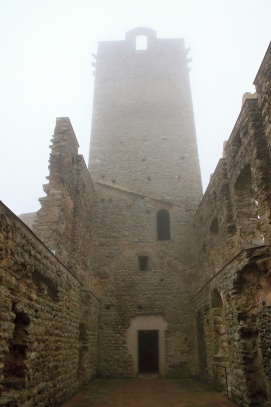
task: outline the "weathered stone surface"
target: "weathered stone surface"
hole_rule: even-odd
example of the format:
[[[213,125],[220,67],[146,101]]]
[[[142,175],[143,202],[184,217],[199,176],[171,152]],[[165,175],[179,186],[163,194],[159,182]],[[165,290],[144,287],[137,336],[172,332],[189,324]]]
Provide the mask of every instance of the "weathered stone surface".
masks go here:
[[[267,399],[267,391],[265,387],[265,376],[261,365],[259,327],[257,323],[258,315],[261,315],[262,303],[266,298],[266,287],[270,278],[268,270],[270,266],[270,254],[264,246],[243,251],[224,267],[195,297],[195,307],[197,314],[199,361],[200,377],[209,383],[213,383],[213,364],[224,365],[227,369],[230,397],[241,405],[244,400],[250,405],[257,405],[252,403],[250,394],[252,387],[258,396],[258,406],[262,405]],[[263,260],[268,262],[267,268],[262,268]],[[216,298],[220,298],[220,307],[216,302]],[[217,355],[222,356],[223,360],[217,359]],[[217,317],[218,312],[220,316],[219,321]],[[217,330],[218,320],[220,325]]]
[[[48,184],[44,185],[45,197],[40,199],[41,207],[37,214],[37,220],[34,226],[34,231],[53,253],[71,270],[75,273],[82,282],[89,286],[90,249],[92,234],[92,213],[93,187],[91,179],[83,158],[78,152],[78,143],[69,119],[67,118],[58,118],[57,120],[51,147]]]
[[[96,184],[95,189],[99,202],[95,207],[94,228],[97,232],[93,240],[92,275],[92,289],[102,300],[100,321],[99,374],[103,376],[131,376],[133,372],[131,357],[127,349],[126,332],[130,325],[132,318],[142,315],[162,315],[168,323],[168,329],[166,333],[166,359],[165,374],[172,376],[195,375],[195,363],[192,351],[194,339],[192,323],[192,310],[190,306],[190,294],[188,288],[188,283],[190,279],[193,242],[191,235],[188,241],[188,234],[183,232],[192,227],[191,212],[180,207],[160,201],[108,187]],[[172,239],[168,241],[156,241],[156,213],[161,207],[169,210],[171,219]],[[139,271],[138,258],[141,254],[149,256],[149,269],[145,271]],[[180,349],[178,354],[175,349]]]
[[[97,354],[97,326],[99,309],[97,299],[88,291],[83,291],[83,285],[39,240],[20,220],[1,203],[0,208],[0,292],[1,319],[0,340],[0,382],[2,393],[3,405],[26,406],[58,405],[74,393],[80,384],[90,380],[96,376]],[[81,333],[81,326],[84,326],[84,339]],[[84,359],[81,350],[84,345]]]
[[[271,351],[269,334],[271,301],[270,252],[271,165],[270,156],[270,92],[271,60],[269,47],[255,81],[258,98],[246,98],[239,116],[224,150],[224,157],[220,161],[197,211],[195,222],[197,237],[198,258],[197,285],[200,289],[195,298],[195,306],[197,321],[199,364],[199,372],[202,379],[212,383],[215,379],[217,369],[226,368],[230,397],[240,405],[251,406],[270,406],[270,359]],[[221,391],[225,390],[225,377],[218,383]]]
[[[35,212],[31,212],[33,213],[26,213],[19,215],[19,217],[31,230],[33,229],[33,225],[36,221],[37,217],[37,213]]]

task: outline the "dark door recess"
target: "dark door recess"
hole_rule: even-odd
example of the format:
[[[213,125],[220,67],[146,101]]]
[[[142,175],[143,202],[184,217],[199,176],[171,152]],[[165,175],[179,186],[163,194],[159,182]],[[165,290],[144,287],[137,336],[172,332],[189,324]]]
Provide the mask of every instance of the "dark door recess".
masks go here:
[[[159,361],[158,338],[158,330],[138,330],[138,367],[139,373],[159,373]]]

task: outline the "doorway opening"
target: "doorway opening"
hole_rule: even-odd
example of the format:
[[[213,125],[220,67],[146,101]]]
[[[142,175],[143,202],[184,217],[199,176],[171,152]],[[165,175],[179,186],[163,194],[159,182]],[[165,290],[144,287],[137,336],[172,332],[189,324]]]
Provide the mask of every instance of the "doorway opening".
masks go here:
[[[139,330],[138,333],[138,373],[159,373],[159,339],[158,330]]]

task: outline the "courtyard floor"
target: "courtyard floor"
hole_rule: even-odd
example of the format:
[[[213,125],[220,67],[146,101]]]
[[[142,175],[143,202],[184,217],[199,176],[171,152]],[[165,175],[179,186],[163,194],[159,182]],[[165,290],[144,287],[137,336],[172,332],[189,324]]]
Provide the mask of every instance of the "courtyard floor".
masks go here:
[[[222,395],[214,391],[209,387],[195,380],[181,380],[144,377],[140,378],[123,380],[117,379],[98,379],[94,381],[89,385],[82,387],[74,397],[65,403],[62,407],[236,407],[238,406]]]

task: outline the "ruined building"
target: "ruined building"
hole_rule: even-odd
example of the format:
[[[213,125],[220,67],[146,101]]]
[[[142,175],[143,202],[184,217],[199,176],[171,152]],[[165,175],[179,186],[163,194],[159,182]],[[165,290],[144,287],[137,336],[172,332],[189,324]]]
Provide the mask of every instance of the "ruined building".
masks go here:
[[[269,47],[255,79],[257,95],[246,99],[204,196],[202,192],[189,79],[187,52],[183,39],[158,39],[154,30],[138,28],[128,32],[124,41],[99,42],[95,65],[95,87],[89,167],[78,153],[78,143],[69,118],[57,119],[51,147],[48,184],[44,185],[46,196],[40,199],[41,205],[31,230],[2,203],[0,209],[1,321],[0,380],[2,395],[0,406],[58,406],[76,392],[79,386],[97,377],[132,377],[145,372],[157,373],[162,376],[181,378],[197,377],[210,384],[215,383],[220,391],[226,392],[226,372],[229,397],[241,406],[271,406],[271,283],[270,270],[271,176],[271,84],[271,45]],[[147,38],[147,49],[137,49],[137,39],[141,34]]]

